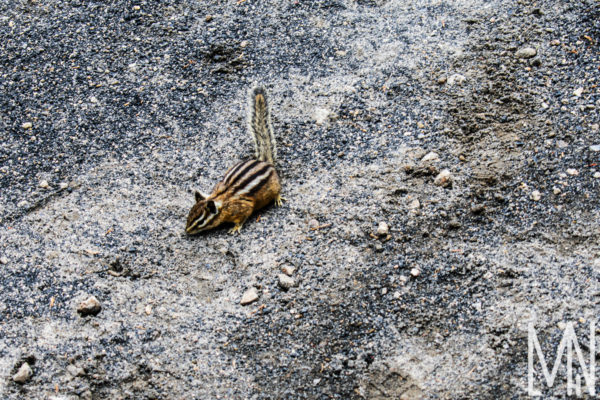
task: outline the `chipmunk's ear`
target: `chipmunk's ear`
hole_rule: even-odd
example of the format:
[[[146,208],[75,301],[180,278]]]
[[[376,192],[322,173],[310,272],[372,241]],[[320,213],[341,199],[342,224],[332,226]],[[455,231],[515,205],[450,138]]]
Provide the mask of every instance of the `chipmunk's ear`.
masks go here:
[[[208,202],[207,200],[206,206],[210,213],[212,214],[216,214],[218,210],[217,211],[217,206],[214,201],[210,200]]]
[[[198,191],[195,191],[195,198],[196,202],[197,202],[205,200],[207,196],[203,194]]]

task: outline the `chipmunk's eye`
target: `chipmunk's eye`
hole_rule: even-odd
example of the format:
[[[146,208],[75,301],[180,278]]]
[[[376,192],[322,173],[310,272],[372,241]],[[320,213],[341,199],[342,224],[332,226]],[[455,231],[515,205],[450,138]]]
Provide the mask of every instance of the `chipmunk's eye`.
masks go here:
[[[211,214],[215,214],[217,213],[217,209],[215,204],[214,201],[210,200],[206,203],[207,210],[208,209]]]

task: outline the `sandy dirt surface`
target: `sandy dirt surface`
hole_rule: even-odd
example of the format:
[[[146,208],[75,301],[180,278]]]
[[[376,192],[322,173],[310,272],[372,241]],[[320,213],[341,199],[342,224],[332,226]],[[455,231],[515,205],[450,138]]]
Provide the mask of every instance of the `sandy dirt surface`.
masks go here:
[[[573,326],[586,361],[592,348],[590,326],[598,318],[600,295],[600,5],[599,1],[367,0],[280,1],[6,0],[0,6],[0,359],[0,399],[389,399],[528,398],[528,326],[533,326],[550,370],[565,333]],[[247,90],[261,82],[269,92],[279,152],[276,166],[283,181],[284,206],[265,208],[245,224],[240,235],[228,235],[227,227],[192,238],[183,233],[194,190],[209,191],[231,165],[252,155],[251,139],[245,131]],[[534,385],[546,399],[567,396],[565,360],[551,388],[546,387],[539,359],[535,358]],[[80,303],[94,296],[101,309],[80,309]],[[259,299],[241,306],[242,295],[253,288]],[[574,373],[583,376],[582,365],[573,362]]]

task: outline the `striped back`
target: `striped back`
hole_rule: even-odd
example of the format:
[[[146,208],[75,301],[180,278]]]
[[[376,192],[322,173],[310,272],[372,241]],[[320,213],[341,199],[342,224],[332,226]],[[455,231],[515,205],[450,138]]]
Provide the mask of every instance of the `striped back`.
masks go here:
[[[232,197],[243,196],[251,196],[260,190],[268,181],[275,172],[273,165],[266,162],[255,160],[247,160],[239,163],[234,166],[227,172],[220,185],[221,187],[213,194],[214,198],[227,191],[229,191]]]

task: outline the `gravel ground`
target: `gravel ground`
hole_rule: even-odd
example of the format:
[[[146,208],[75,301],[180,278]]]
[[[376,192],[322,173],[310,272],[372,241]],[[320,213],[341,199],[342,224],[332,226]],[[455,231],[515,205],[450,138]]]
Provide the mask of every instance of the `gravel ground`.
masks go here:
[[[0,7],[0,262],[3,274],[0,304],[0,394],[3,399],[388,399],[527,398],[527,326],[533,321],[549,365],[569,321],[582,339],[597,316],[600,293],[600,49],[600,1],[401,0],[275,1],[113,1],[5,0]],[[223,228],[194,238],[182,233],[195,189],[210,190],[230,165],[251,155],[251,141],[245,132],[246,91],[254,82],[262,82],[270,92],[279,152],[278,169],[283,182],[284,206],[261,211],[234,237]],[[536,384],[546,398],[565,398],[566,389],[562,368],[553,388],[544,388],[538,367]],[[242,295],[253,288],[259,299],[243,307]],[[79,304],[93,296],[98,304]]]

